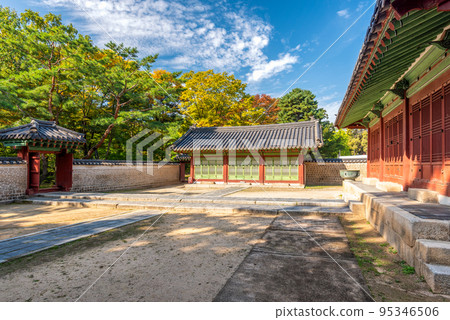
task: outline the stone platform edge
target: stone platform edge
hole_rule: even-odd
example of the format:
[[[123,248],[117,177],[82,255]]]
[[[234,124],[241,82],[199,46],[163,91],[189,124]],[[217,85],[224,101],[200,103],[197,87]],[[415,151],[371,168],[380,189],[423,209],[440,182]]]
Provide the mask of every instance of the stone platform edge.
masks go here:
[[[421,248],[420,241],[424,239],[434,241],[442,241],[446,242],[450,241],[450,221],[444,220],[422,219],[397,206],[394,202],[390,202],[384,198],[377,197],[377,193],[383,192],[383,190],[376,190],[373,185],[365,185],[361,186],[352,181],[344,181],[343,185],[344,189],[344,198],[349,204],[351,211],[355,214],[367,220],[381,235],[385,240],[397,250],[399,256],[406,261],[409,265],[414,266],[418,275],[423,276],[434,292],[450,294],[450,283],[446,281],[443,283],[436,282],[435,275],[429,270],[429,266],[421,258],[420,252]]]

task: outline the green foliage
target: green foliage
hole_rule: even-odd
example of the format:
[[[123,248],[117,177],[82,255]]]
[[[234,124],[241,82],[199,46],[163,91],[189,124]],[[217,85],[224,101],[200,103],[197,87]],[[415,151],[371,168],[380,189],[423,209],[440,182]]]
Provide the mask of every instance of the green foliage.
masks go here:
[[[348,146],[352,155],[360,155],[367,154],[368,138],[368,134],[367,130],[361,129],[352,129],[354,130],[349,129],[348,131],[347,129],[348,139]]]
[[[310,120],[312,116],[321,122],[323,129],[324,145],[320,150],[323,157],[336,157],[340,151],[341,155],[365,153],[367,149],[367,131],[339,131],[329,122],[325,109],[319,108],[315,97],[310,91],[296,88],[278,100],[265,94],[252,96],[246,93],[246,84],[227,73],[215,73],[211,70],[184,74],[151,69],[158,56],[152,55],[140,58],[138,49],[126,47],[122,44],[107,43],[104,48],[97,47],[88,36],[81,35],[73,26],[63,24],[61,17],[50,13],[43,16],[29,9],[20,15],[8,8],[0,8],[0,128],[15,126],[29,122],[31,118],[56,121],[60,125],[85,134],[88,142],[83,150],[78,150],[74,157],[93,157],[107,159],[126,159],[126,141],[145,129],[171,138],[164,146],[170,144],[184,133],[190,125],[205,126],[229,126],[293,122]],[[12,155],[11,149],[0,148],[2,154]],[[154,161],[163,159],[164,153],[160,150]]]
[[[76,157],[94,157],[110,159],[125,159],[126,140],[146,128],[153,132],[165,133],[181,122],[182,118],[177,109],[178,98],[183,89],[183,82],[180,78],[180,73],[150,70],[158,55],[138,58],[138,48],[129,48],[121,44],[108,43],[104,49],[98,48],[88,36],[80,35],[72,25],[63,25],[61,17],[50,13],[43,16],[29,9],[20,15],[8,8],[0,8],[0,127],[13,126],[29,122],[31,118],[56,121],[60,125],[85,134],[88,142],[84,149],[79,151]]]
[[[344,156],[346,155],[350,155],[350,150],[348,144],[348,137],[347,132],[341,129],[337,129],[331,122],[325,121],[322,125],[322,130],[324,143],[323,147],[319,150],[323,158],[336,158],[340,154]]]
[[[280,99],[278,103],[278,108],[280,109],[278,117],[279,117],[279,123],[285,123],[302,121],[309,120],[313,117],[319,120],[323,120],[328,118],[328,116],[323,108],[318,108],[318,103],[315,99],[315,95],[313,95],[311,91],[307,90],[303,90],[299,88],[295,88]]]
[[[252,125],[265,111],[261,108],[257,109],[253,103],[253,97],[245,94],[246,84],[225,72],[221,73],[214,73],[212,69],[195,73],[191,71],[184,76],[186,80],[186,89],[181,96],[181,110],[184,115],[188,125],[193,124],[199,127]]]

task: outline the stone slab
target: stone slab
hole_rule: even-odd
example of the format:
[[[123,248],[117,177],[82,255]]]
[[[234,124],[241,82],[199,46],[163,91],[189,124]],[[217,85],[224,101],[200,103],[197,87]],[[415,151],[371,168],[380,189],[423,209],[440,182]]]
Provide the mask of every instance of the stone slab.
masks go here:
[[[294,302],[305,301],[372,301],[357,263],[349,249],[345,233],[322,231],[328,228],[335,230],[343,230],[336,217],[323,217],[311,215],[297,222],[311,227],[322,226],[321,232],[314,231],[314,238],[317,242],[311,240],[310,234],[298,230],[298,223],[290,224],[291,218],[284,216],[280,216],[275,219],[258,244],[254,247],[216,297],[214,301],[261,301],[265,302],[272,301]]]
[[[450,242],[446,241],[437,241],[424,239],[416,240],[416,253],[418,258],[429,264],[434,264],[445,265],[450,266]]]

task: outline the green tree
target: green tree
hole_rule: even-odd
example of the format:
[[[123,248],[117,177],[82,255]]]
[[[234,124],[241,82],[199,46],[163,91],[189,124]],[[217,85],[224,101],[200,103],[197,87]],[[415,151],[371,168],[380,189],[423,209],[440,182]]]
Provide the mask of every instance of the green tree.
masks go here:
[[[318,103],[315,99],[315,95],[311,91],[298,88],[295,88],[280,99],[278,103],[278,108],[280,109],[278,117],[279,119],[279,123],[285,123],[302,121],[309,120],[313,117],[316,119],[321,120],[327,119],[328,117],[325,110],[318,107]]]
[[[360,155],[367,154],[368,137],[368,133],[367,130],[363,129],[348,129],[347,132],[349,138],[348,139],[348,144],[350,151],[352,155]]]
[[[341,129],[337,129],[333,124],[328,121],[322,122],[322,129],[324,145],[318,150],[323,158],[337,158],[339,154],[344,155],[350,155],[349,141],[349,137],[346,131]]]
[[[21,124],[29,121],[31,117],[54,121],[63,126],[83,133],[87,136],[88,143],[82,153],[75,156],[124,159],[126,140],[144,129],[164,133],[173,132],[174,127],[178,128],[182,119],[177,108],[178,98],[183,89],[180,73],[152,72],[151,67],[157,56],[149,56],[138,59],[138,49],[110,43],[103,49],[97,48],[89,37],[78,34],[77,30],[70,25],[64,25],[60,17],[50,13],[42,16],[35,12],[28,10],[19,15],[8,8],[0,8],[0,126],[9,126]]]

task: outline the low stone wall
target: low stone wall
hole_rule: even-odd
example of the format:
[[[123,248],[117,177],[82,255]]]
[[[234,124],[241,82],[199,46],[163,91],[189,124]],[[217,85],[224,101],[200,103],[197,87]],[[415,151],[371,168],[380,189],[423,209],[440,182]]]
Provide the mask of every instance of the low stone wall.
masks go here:
[[[100,192],[117,190],[134,189],[171,185],[179,183],[179,163],[170,163],[158,168],[158,164],[129,164],[125,161],[118,161],[74,160],[73,173],[73,185],[71,191],[77,192],[94,191]]]
[[[26,162],[20,159],[16,158],[0,158],[0,202],[5,201],[17,199],[24,197],[26,193],[27,185],[27,166]]]
[[[340,170],[360,170],[360,175],[357,179],[357,181],[361,181],[363,178],[367,177],[367,162],[362,160],[352,161],[344,161],[337,159],[326,159],[322,162],[305,162],[305,181],[306,185],[342,185],[343,180],[340,176]]]

